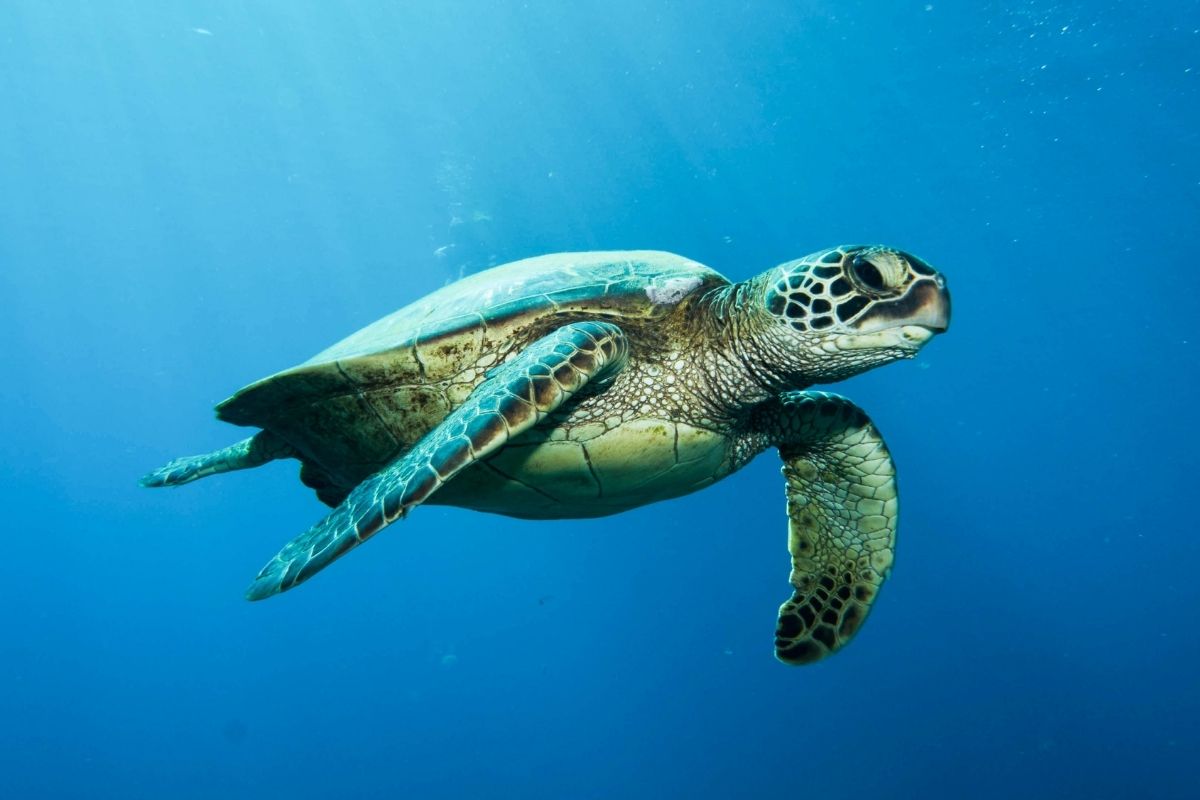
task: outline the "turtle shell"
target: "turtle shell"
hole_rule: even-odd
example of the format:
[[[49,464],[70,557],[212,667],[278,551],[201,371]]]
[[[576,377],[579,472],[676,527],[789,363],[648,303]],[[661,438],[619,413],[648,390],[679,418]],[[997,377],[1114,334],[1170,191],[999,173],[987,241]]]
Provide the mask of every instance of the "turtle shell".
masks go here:
[[[336,503],[353,486],[410,447],[466,398],[488,371],[532,341],[569,322],[589,318],[648,321],[667,315],[685,297],[729,281],[700,263],[658,250],[553,254],[531,258],[488,269],[444,287],[362,329],[297,366],[254,382],[216,407],[221,420],[268,429],[282,436],[303,456],[302,478],[327,502]]]

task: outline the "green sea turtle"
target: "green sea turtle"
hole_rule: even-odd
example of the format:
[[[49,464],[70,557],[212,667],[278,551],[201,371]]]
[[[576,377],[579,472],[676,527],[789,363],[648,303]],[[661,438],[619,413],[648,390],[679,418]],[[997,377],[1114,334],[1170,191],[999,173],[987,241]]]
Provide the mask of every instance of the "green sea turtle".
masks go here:
[[[942,276],[918,258],[884,246],[842,246],[786,263],[738,284],[680,255],[651,251],[567,253],[520,260],[467,277],[393,313],[297,366],[251,384],[216,407],[220,420],[262,429],[248,439],[210,454],[178,459],[142,479],[145,486],[169,486],[286,457],[301,461],[300,478],[335,510],[280,551],[261,571],[246,594],[255,601],[293,587],[422,503],[446,504],[524,518],[593,518],[696,491],[736,471],[769,446],[777,447],[784,462],[793,596],[779,609],[776,654],[784,663],[810,663],[842,647],[859,628],[892,564],[897,508],[894,466],[880,434],[862,411],[843,397],[804,388],[835,381],[913,354],[949,324],[949,296]]]

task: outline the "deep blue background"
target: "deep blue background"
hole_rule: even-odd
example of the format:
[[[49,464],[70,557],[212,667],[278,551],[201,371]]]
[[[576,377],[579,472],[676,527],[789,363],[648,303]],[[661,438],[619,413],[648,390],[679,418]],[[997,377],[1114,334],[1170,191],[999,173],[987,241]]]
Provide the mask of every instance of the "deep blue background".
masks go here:
[[[1200,238],[1200,6],[1195,2],[560,2],[62,2],[8,0],[0,5],[0,710],[0,797],[513,797],[1194,797],[1200,730],[1195,419]],[[813,668],[787,669],[770,655],[775,609],[788,592],[782,486],[773,454],[707,492],[606,520],[531,523],[428,507],[300,590],[262,605],[242,601],[242,589],[269,555],[323,513],[286,464],[157,493],[138,489],[136,477],[170,457],[220,447],[244,434],[212,419],[214,402],[466,272],[544,251],[660,247],[703,261],[737,279],[832,243],[878,240],[916,251],[948,274],[955,300],[955,326],[916,360],[839,386],[870,412],[888,438],[902,471],[903,519],[898,563],[869,623],[849,650]]]

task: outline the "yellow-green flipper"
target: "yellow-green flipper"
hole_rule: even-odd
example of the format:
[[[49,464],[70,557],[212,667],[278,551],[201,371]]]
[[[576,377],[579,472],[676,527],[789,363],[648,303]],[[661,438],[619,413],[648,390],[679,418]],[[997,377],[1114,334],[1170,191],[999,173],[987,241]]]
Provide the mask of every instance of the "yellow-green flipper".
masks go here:
[[[780,607],[776,636],[776,656],[790,665],[812,663],[840,649],[853,637],[865,619],[893,561],[898,507],[894,465],[883,439],[864,412],[843,396],[813,391],[785,393],[777,405],[763,411],[760,420],[779,448],[786,482],[789,551],[791,555],[793,596]]]
[[[496,369],[472,391],[468,399],[403,456],[359,485],[325,519],[285,546],[260,572],[246,593],[249,600],[263,599],[296,586],[421,503],[462,470],[497,450],[512,438],[529,429],[592,381],[608,378],[620,370],[628,360],[628,343],[620,328],[608,322],[589,321],[567,325],[538,340],[513,359]]]

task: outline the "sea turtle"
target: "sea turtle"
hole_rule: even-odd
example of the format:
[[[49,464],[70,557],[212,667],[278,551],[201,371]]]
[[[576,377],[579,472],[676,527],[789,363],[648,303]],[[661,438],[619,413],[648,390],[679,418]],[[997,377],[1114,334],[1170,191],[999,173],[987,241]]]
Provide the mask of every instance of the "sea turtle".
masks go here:
[[[525,518],[593,518],[696,491],[738,470],[768,446],[777,446],[784,463],[793,595],[779,611],[775,653],[785,663],[813,662],[842,647],[859,628],[892,564],[897,502],[893,462],[878,431],[861,410],[841,396],[807,389],[912,355],[950,323],[949,297],[943,277],[919,258],[882,246],[840,246],[783,264],[738,284],[682,256],[655,251],[565,253],[526,259],[471,275],[383,318],[301,364],[250,385],[216,407],[219,419],[262,429],[250,438],[210,454],[177,459],[142,479],[145,486],[169,486],[286,457],[301,461],[300,479],[335,510],[285,547],[261,571],[246,594],[255,601],[293,587],[423,502],[445,504]]]

